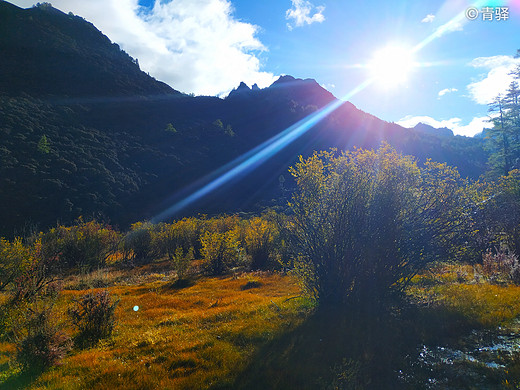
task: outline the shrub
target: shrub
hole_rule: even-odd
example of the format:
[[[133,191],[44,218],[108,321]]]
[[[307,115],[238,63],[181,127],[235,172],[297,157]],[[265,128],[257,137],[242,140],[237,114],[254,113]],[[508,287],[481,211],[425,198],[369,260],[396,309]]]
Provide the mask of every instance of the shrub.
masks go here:
[[[316,153],[307,160],[300,158],[300,162],[290,170],[296,180],[297,188],[290,205],[294,214],[287,222],[288,235],[295,258],[295,270],[307,292],[313,295],[323,304],[369,304],[380,305],[390,294],[402,291],[414,275],[431,261],[444,258],[455,252],[459,243],[464,243],[465,222],[464,207],[467,201],[463,189],[464,182],[454,168],[428,161],[421,170],[411,158],[400,155],[388,145],[383,145],[378,151],[354,150],[335,156],[334,152]]]
[[[17,335],[16,346],[16,359],[25,371],[34,371],[39,372],[50,366],[58,364],[65,355],[71,346],[70,338],[64,333],[56,323],[51,307],[39,310],[29,310],[24,327],[16,330]]]
[[[79,331],[75,338],[76,344],[81,347],[91,346],[95,344],[100,340],[111,336],[115,323],[115,310],[119,301],[112,301],[109,292],[105,290],[97,293],[90,293],[83,296],[79,299],[74,301],[76,307],[70,308],[68,312],[73,324],[77,327]]]
[[[0,238],[0,292],[5,290],[10,285],[14,283],[16,279],[18,279],[23,272],[25,268],[27,268],[31,261],[32,255],[30,248],[23,246],[22,239],[18,237],[11,242],[3,238]]]
[[[275,264],[274,243],[277,232],[275,223],[263,218],[255,217],[245,222],[245,229],[243,241],[244,243],[244,248],[247,254],[251,259],[251,269],[266,269],[271,267]]]
[[[206,272],[211,275],[219,275],[224,273],[233,267],[241,265],[244,261],[243,249],[240,246],[239,236],[237,230],[235,229],[225,232],[212,232],[206,231],[201,239],[202,249],[202,253],[204,261],[203,265]]]
[[[26,256],[20,272],[14,281],[11,293],[11,303],[17,305],[25,301],[30,301],[46,292],[46,288],[52,285],[55,281],[59,279],[59,262],[57,257],[48,257],[43,254],[41,241],[39,238],[31,245],[25,245]]]
[[[203,219],[191,218],[185,218],[170,224],[164,223],[159,224],[153,233],[152,242],[153,251],[159,256],[167,255],[171,260],[176,256],[176,252],[179,247],[186,253],[192,248],[194,256],[198,253],[200,255],[200,238],[202,231]]]
[[[494,251],[489,250],[483,255],[482,266],[482,275],[491,282],[511,282],[516,284],[520,284],[520,263],[516,255],[507,248],[503,247]]]
[[[152,232],[154,227],[152,224],[145,222],[139,222],[132,224],[131,229],[125,236],[121,242],[121,249],[124,254],[125,260],[129,260],[138,264],[144,264],[150,260],[152,256]]]
[[[176,269],[178,279],[183,279],[186,277],[190,264],[194,258],[194,250],[191,246],[185,254],[182,247],[178,247],[175,252],[175,254],[172,260],[173,260],[175,271]]]
[[[203,233],[203,229],[205,224],[205,218],[204,216],[200,218],[185,218],[181,220],[176,222],[175,226],[177,231],[177,236],[179,240],[180,245],[183,249],[185,253],[189,251],[192,247],[194,257],[200,257],[201,248],[201,244],[200,239]]]
[[[115,252],[120,235],[109,226],[93,221],[85,222],[80,218],[75,225],[68,227],[60,225],[44,233],[40,233],[39,239],[42,246],[42,256],[47,259],[52,259],[57,258],[61,267],[65,269],[78,268],[85,270],[90,270],[96,267],[102,267],[106,265],[106,259]]]

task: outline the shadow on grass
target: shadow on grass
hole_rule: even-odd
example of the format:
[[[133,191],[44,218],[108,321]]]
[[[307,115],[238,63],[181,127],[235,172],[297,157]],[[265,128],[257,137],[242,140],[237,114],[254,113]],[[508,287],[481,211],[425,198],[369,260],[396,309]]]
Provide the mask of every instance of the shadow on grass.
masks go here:
[[[240,287],[242,291],[257,288],[259,288],[264,284],[259,281],[254,280],[250,280],[245,284]]]
[[[18,390],[25,389],[29,388],[31,384],[37,380],[42,373],[41,371],[37,372],[25,372],[23,371],[16,374],[11,375],[4,381],[0,383],[0,389]]]
[[[174,282],[166,284],[163,288],[166,290],[180,290],[186,288],[193,287],[196,283],[196,279],[191,277],[189,278],[176,279]]]
[[[427,373],[417,372],[411,381],[403,380],[398,373],[402,370],[406,371],[413,367],[417,356],[418,347],[426,343],[434,344],[455,338],[468,331],[470,326],[460,315],[443,308],[409,308],[394,310],[385,313],[351,309],[342,311],[331,309],[319,309],[298,328],[261,347],[253,357],[244,371],[240,374],[231,388],[236,389],[418,389],[427,377]]]

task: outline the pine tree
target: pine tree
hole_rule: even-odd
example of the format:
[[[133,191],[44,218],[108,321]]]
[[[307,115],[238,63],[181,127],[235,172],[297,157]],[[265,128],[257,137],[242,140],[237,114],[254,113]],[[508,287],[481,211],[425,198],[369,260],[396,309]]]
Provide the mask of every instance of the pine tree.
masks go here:
[[[494,172],[501,175],[507,175],[511,169],[520,169],[520,88],[519,84],[520,78],[520,65],[510,73],[513,77],[513,79],[504,95],[498,95],[489,106],[489,111],[495,113],[489,121],[493,124],[493,128],[488,130],[487,135],[487,146],[491,153],[489,160],[489,164]],[[520,49],[517,54],[520,55]]]
[[[41,153],[46,154],[50,153],[50,147],[49,142],[46,136],[44,135],[43,134],[39,141],[37,146],[37,150]]]
[[[511,131],[511,151],[513,160],[512,163],[512,168],[515,169],[520,168],[520,88],[519,84],[516,80],[520,80],[520,66],[517,73],[511,73],[515,76],[515,81],[511,82],[504,99],[505,106],[507,113],[507,117]]]

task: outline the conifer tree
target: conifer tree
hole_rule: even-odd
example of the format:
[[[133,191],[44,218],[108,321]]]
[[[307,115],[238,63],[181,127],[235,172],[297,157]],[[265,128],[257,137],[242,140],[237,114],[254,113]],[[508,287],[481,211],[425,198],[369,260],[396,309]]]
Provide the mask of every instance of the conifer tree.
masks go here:
[[[49,142],[46,136],[44,135],[43,134],[38,143],[37,148],[40,153],[46,154],[50,153],[50,149]]]
[[[489,104],[489,111],[495,113],[490,120],[494,127],[487,131],[487,146],[491,153],[489,160],[489,164],[493,172],[500,175],[506,175],[513,169],[520,169],[520,64],[510,73],[513,77],[513,81],[510,84],[504,95],[499,95]],[[519,50],[516,57],[520,54]]]

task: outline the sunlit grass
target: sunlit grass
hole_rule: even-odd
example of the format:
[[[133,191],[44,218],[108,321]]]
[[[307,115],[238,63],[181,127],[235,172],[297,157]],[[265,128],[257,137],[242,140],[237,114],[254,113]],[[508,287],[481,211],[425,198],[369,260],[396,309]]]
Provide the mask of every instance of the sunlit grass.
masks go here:
[[[274,274],[256,274],[253,278],[262,284],[257,287],[244,290],[243,286],[252,278],[248,275],[198,279],[193,286],[182,289],[173,288],[172,283],[159,280],[138,285],[109,287],[109,292],[120,299],[117,311],[118,323],[113,337],[90,349],[74,352],[62,361],[62,365],[48,370],[33,383],[31,388],[64,389],[92,388],[99,389],[144,389],[181,388],[194,389],[207,388],[215,384],[231,384],[238,373],[247,365],[256,349],[276,336],[293,328],[303,321],[309,310],[309,302],[303,299],[287,299],[298,295],[299,291],[291,277]],[[86,291],[64,290],[57,305],[57,315],[64,316],[66,304]],[[7,362],[9,354],[15,352],[11,344],[0,344],[0,364]],[[134,306],[139,306],[139,311],[134,311]]]
[[[118,285],[135,285],[149,283],[156,281],[168,281],[175,278],[176,272],[172,270],[172,261],[164,260],[154,262],[141,267],[125,270],[109,267],[97,269],[91,272],[69,275],[62,281],[62,285],[65,290],[83,290],[97,288],[103,288]]]
[[[295,330],[307,321],[315,310],[312,301],[301,297],[296,281],[289,276],[273,273],[247,273],[210,278],[201,277],[183,285],[175,283],[165,264],[156,263],[136,270],[97,270],[81,279],[69,278],[63,284],[69,288],[62,291],[55,307],[56,316],[64,320],[71,301],[92,290],[79,289],[89,281],[101,279],[113,297],[120,300],[117,309],[117,323],[113,336],[90,349],[75,349],[63,360],[61,365],[50,369],[37,378],[24,381],[13,358],[15,351],[14,343],[0,343],[0,388],[14,379],[32,389],[179,389],[232,388],[242,373],[254,372],[254,360],[268,352],[260,352],[265,345],[271,348],[286,337],[290,345]],[[434,307],[433,315],[440,318],[435,324],[428,320],[407,322],[408,326],[426,327],[416,332],[426,335],[442,322],[455,319],[459,322],[448,328],[494,327],[505,324],[520,315],[520,286],[493,285],[475,277],[472,265],[439,264],[414,278],[408,292],[408,299],[426,309]],[[339,328],[334,340],[328,340],[331,346],[346,337]],[[286,362],[294,372],[300,372],[296,363]],[[325,366],[319,369],[327,373],[334,367]],[[279,375],[282,381],[285,374],[273,371],[270,375]],[[66,332],[73,335],[73,328],[65,327]]]
[[[455,309],[468,319],[487,327],[498,326],[520,316],[520,286],[501,286],[485,284],[460,284],[458,285],[444,286],[440,292],[446,305]]]
[[[520,316],[520,286],[512,285],[498,285],[485,282],[474,270],[471,265],[449,264],[440,264],[429,271],[415,277],[408,292],[412,299],[427,305],[436,305],[447,308],[460,315],[468,322],[479,326],[490,327],[498,326]]]

